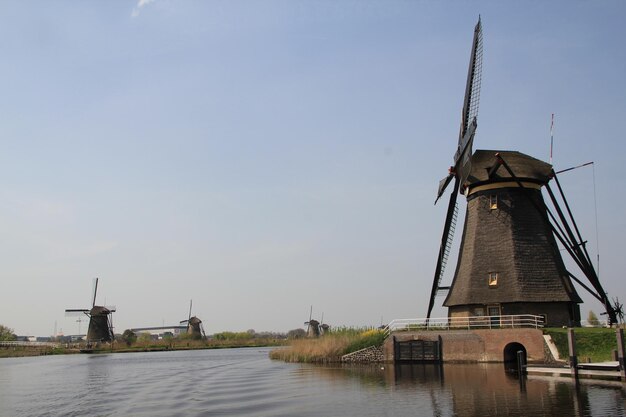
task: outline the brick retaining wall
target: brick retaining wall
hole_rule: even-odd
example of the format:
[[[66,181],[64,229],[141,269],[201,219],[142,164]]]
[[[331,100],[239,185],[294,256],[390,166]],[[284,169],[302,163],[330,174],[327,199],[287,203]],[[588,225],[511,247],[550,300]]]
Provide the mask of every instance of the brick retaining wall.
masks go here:
[[[545,363],[544,341],[542,331],[538,329],[478,329],[476,330],[423,331],[415,332],[395,332],[388,337],[383,346],[383,358],[385,362],[394,362],[394,339],[399,342],[413,340],[437,340],[441,336],[442,358],[444,362],[504,362],[504,349],[510,343],[519,343],[525,347],[527,354],[528,363]]]

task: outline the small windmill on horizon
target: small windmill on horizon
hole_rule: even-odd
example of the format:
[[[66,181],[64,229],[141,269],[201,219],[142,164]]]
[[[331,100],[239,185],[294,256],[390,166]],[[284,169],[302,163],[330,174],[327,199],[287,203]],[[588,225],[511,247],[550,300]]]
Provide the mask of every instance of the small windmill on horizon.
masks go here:
[[[206,336],[201,320],[197,317],[192,315],[192,300],[190,300],[190,304],[188,318],[187,320],[180,321],[180,325],[185,324],[187,325],[187,333],[193,337],[198,339]]]
[[[77,316],[81,317],[86,316],[89,318],[89,322],[86,340],[87,344],[103,342],[111,342],[114,338],[112,319],[112,313],[116,311],[116,308],[112,306],[100,306],[96,305],[96,299],[99,279],[95,277],[93,285],[93,291],[91,299],[91,309],[65,309],[66,316]]]

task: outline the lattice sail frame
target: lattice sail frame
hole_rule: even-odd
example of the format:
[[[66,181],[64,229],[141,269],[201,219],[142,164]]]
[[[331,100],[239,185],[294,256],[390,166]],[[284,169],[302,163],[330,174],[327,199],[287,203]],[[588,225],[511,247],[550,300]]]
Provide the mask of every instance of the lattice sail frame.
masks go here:
[[[465,134],[468,126],[477,116],[479,107],[482,76],[483,46],[482,24],[479,19],[477,26],[477,34],[474,46],[474,60],[471,71],[470,93],[468,99],[466,116],[464,122],[465,129],[464,129],[463,134]]]

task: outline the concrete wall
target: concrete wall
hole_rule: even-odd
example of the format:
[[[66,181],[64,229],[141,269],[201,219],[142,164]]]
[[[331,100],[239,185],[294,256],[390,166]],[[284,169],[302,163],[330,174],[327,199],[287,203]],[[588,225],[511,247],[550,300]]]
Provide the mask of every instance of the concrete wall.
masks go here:
[[[442,358],[444,362],[504,362],[504,348],[510,343],[520,343],[526,348],[528,363],[542,363],[546,360],[544,352],[544,341],[542,331],[537,329],[483,329],[477,330],[424,331],[416,332],[396,332],[389,336],[383,346],[383,355],[386,362],[394,362],[394,340],[399,342],[413,340],[436,340],[441,336],[442,350]]]

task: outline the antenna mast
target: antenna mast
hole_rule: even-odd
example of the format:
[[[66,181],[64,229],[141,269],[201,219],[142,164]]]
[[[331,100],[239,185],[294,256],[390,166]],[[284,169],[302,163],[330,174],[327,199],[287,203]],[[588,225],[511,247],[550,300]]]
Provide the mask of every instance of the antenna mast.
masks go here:
[[[553,161],[553,137],[554,117],[554,113],[552,113],[551,116],[550,136],[550,157],[549,161],[551,165]]]

